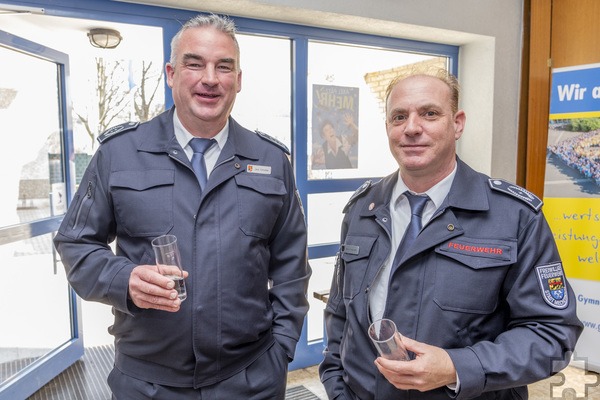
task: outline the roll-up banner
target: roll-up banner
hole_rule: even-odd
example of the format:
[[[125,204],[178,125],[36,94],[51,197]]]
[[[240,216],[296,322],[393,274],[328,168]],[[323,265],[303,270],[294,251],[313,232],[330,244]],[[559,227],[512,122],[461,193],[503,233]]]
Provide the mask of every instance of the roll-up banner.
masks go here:
[[[600,63],[553,69],[552,76],[546,171],[544,193],[544,212],[553,232],[562,260],[566,275],[574,290],[578,315],[585,327],[573,354],[573,365],[600,373],[600,159]]]

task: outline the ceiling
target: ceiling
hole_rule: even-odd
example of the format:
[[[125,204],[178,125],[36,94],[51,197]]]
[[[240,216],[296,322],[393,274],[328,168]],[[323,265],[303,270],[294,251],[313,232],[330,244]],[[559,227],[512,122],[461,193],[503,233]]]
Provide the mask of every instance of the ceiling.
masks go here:
[[[415,25],[389,20],[375,19],[353,14],[347,14],[346,11],[360,13],[360,7],[365,5],[360,1],[343,0],[341,4],[347,4],[343,12],[328,12],[319,10],[335,7],[335,2],[331,3],[327,0],[317,7],[311,6],[309,1],[302,1],[265,0],[261,1],[253,0],[138,0],[116,0],[125,2],[141,4],[148,4],[173,8],[211,12],[229,15],[296,24],[378,35],[425,41],[455,45],[471,41],[474,36],[470,34],[430,27]],[[288,3],[293,5],[279,5]],[[280,3],[278,5],[268,3]]]

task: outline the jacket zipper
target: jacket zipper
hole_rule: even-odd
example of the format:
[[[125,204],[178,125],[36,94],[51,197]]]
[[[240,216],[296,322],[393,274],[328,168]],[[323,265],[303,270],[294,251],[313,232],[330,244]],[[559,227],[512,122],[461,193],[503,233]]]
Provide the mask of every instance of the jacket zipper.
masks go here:
[[[79,220],[83,209],[85,204],[92,196],[92,182],[88,180],[88,185],[86,191],[86,192],[81,202],[77,211],[76,218],[74,223],[72,229],[75,229],[78,225]]]

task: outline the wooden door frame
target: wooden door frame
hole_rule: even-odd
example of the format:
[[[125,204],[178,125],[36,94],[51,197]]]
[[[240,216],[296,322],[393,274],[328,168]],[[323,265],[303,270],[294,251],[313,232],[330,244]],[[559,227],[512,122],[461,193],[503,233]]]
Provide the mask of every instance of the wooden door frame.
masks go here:
[[[544,190],[549,113],[551,70],[551,37],[552,1],[544,0],[524,0],[522,74],[518,143],[517,182],[541,198]]]

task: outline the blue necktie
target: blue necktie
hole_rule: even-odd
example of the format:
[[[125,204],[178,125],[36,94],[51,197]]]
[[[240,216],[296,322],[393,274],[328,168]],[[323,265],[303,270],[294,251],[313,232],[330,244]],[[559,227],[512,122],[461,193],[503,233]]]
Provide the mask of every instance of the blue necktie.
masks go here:
[[[209,149],[216,142],[214,139],[194,138],[188,143],[194,151],[191,162],[192,163],[192,167],[196,175],[202,191],[206,185],[207,181],[207,172],[205,163],[204,156],[205,151]]]
[[[411,209],[411,218],[401,242],[400,243],[396,252],[393,264],[394,268],[399,264],[404,254],[410,247],[422,228],[422,214],[429,198],[427,195],[414,195],[407,191],[404,193],[408,199]]]

